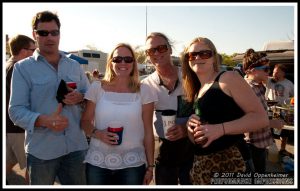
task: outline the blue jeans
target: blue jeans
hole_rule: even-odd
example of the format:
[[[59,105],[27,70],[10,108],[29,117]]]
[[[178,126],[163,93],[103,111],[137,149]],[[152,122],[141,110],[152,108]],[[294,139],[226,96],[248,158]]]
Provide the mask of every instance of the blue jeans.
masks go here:
[[[87,162],[86,167],[87,181],[88,185],[142,185],[143,183],[144,176],[146,171],[146,167],[145,164],[141,166],[122,169],[112,170],[104,168],[94,166],[88,163]]]
[[[52,160],[45,160],[39,159],[30,154],[27,154],[27,166],[29,174],[30,184],[33,185],[53,185],[56,177],[57,176],[59,180],[62,185],[86,185],[85,166],[83,162],[86,152],[84,151],[76,151]]]

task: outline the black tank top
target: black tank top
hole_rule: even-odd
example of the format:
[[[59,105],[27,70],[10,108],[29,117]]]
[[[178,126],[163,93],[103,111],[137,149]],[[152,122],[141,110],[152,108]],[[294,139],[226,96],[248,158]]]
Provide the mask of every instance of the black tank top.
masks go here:
[[[219,85],[219,77],[225,72],[221,72],[216,78],[213,84],[201,98],[195,100],[195,103],[201,112],[201,118],[205,119],[206,122],[210,124],[216,124],[223,123],[234,120],[240,118],[244,115],[244,111],[236,104],[232,97],[229,96],[222,91]],[[204,148],[198,145],[195,145],[195,155],[204,155],[208,154],[225,149],[229,147],[242,140],[244,136],[242,133],[238,135],[227,135],[223,136],[216,140],[211,143],[208,147]],[[227,124],[226,128],[231,128]],[[219,127],[222,128],[222,126]]]

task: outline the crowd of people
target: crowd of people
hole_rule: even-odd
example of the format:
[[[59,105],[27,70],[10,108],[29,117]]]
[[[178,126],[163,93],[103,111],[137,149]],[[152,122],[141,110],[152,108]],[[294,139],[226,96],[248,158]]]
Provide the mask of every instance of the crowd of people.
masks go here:
[[[118,43],[108,55],[105,74],[101,75],[96,69],[92,73],[83,71],[78,62],[67,57],[59,49],[61,23],[57,15],[47,10],[36,14],[32,21],[32,29],[33,39],[23,35],[19,35],[11,39],[9,43],[12,56],[6,66],[6,106],[8,111],[6,129],[6,174],[10,173],[15,164],[19,163],[21,168],[26,168],[26,180],[29,185],[53,185],[57,177],[61,185],[147,185],[151,183],[155,174],[155,185],[210,185],[214,172],[266,172],[267,147],[274,142],[271,128],[282,129],[285,121],[278,119],[268,119],[266,99],[281,101],[294,95],[293,84],[284,77],[284,66],[276,64],[272,77],[268,77],[270,63],[266,55],[255,52],[252,48],[246,51],[243,62],[244,78],[235,71],[220,71],[221,58],[213,42],[206,37],[197,37],[188,44],[181,55],[181,66],[175,66],[172,61],[172,41],[164,33],[152,32],[145,39],[145,52],[147,59],[154,67],[155,71],[140,82],[137,63],[134,51],[130,44]],[[162,114],[170,110],[176,111],[175,123],[165,133]],[[154,133],[158,136],[158,156],[154,157],[155,144]],[[282,139],[282,152],[285,151],[286,140]],[[76,86],[68,86],[69,82],[73,82]]]

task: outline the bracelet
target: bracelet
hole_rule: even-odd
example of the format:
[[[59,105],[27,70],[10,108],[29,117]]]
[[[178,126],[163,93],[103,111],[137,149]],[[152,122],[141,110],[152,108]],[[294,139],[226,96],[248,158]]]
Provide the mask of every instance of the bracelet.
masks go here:
[[[92,131],[91,136],[92,137],[98,129],[96,128],[95,127]]]
[[[222,123],[223,131],[223,135],[225,135],[225,132],[224,123]]]
[[[147,169],[152,168],[156,167],[155,166],[155,164],[151,164],[153,165],[149,165],[148,164]]]

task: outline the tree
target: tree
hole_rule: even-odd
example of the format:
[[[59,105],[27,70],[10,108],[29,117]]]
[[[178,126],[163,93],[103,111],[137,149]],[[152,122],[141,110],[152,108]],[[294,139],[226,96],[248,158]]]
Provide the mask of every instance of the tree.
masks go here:
[[[138,46],[134,48],[135,54],[137,61],[137,63],[141,63],[139,64],[145,63],[146,59],[147,55],[146,57],[145,51],[140,47],[142,46]]]
[[[222,55],[223,62],[221,63],[229,66],[234,67],[237,63],[235,61],[234,62],[232,58],[234,57],[234,54],[230,56],[224,53],[220,55]]]

